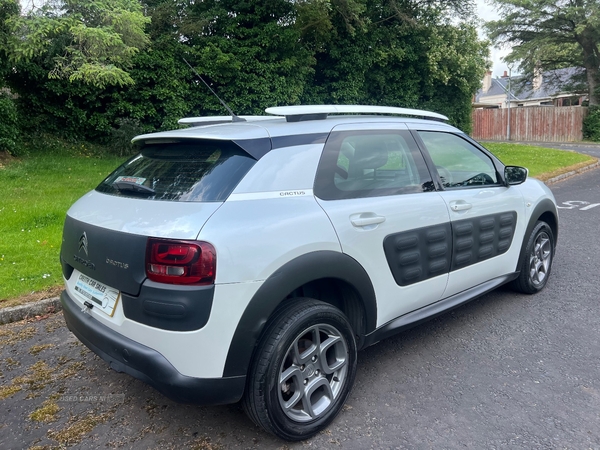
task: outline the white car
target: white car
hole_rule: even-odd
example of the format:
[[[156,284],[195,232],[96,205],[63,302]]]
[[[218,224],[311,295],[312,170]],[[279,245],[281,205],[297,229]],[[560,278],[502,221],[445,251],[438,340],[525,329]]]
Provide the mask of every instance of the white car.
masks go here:
[[[138,377],[175,401],[202,404],[223,404],[241,401],[254,423],[285,440],[304,440],[326,427],[341,409],[351,390],[356,372],[357,351],[510,282],[519,291],[532,295],[547,285],[558,233],[558,214],[552,192],[541,182],[528,178],[526,168],[506,166],[463,132],[445,123],[445,116],[431,112],[391,107],[319,105],[269,108],[267,116],[194,118],[181,120],[193,127],[135,137],[140,151],[70,208],[65,222],[61,258],[66,288],[61,297],[66,322],[75,335],[116,370]]]

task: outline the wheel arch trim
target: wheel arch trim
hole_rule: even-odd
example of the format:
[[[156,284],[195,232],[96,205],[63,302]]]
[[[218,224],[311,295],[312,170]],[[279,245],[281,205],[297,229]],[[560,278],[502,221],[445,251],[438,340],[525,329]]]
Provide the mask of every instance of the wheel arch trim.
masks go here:
[[[543,216],[549,214],[553,219],[553,223],[548,223],[554,235],[554,246],[556,247],[558,240],[558,214],[556,206],[552,200],[548,199],[544,199],[536,205],[530,217],[530,219],[523,237],[523,242],[522,240],[520,255],[522,255],[527,245],[529,237],[538,221]],[[519,258],[518,264],[515,272],[520,272],[522,268],[523,259]]]
[[[376,329],[377,309],[374,287],[366,271],[356,260],[345,254],[332,251],[317,251],[300,256],[288,262],[272,274],[262,285],[249,302],[237,326],[230,344],[224,368],[223,376],[227,378],[231,374],[246,375],[253,353],[268,320],[277,307],[296,289],[306,284],[320,279],[331,278],[341,280],[354,288],[364,309],[365,319],[365,335]]]

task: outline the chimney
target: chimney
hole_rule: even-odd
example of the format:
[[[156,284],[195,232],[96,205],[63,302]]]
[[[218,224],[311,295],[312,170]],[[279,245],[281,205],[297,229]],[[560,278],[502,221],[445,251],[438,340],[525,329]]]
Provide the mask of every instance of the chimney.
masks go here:
[[[535,91],[539,90],[542,85],[543,81],[541,63],[538,61],[536,64],[534,71],[533,82],[533,87],[534,91]]]
[[[487,93],[489,90],[491,86],[492,82],[492,71],[488,70],[485,74],[483,80],[483,85],[482,87],[483,93]]]
[[[502,78],[508,78],[508,72],[505,70],[503,74]]]

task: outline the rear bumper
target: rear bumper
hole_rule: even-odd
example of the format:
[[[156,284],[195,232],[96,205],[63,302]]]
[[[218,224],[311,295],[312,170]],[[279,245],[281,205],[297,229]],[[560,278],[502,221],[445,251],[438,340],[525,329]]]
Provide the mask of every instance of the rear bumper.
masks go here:
[[[177,371],[162,354],[122,335],[105,326],[88,314],[82,312],[80,308],[70,297],[67,292],[63,291],[61,298],[65,320],[69,328],[77,338],[95,353],[111,365],[109,366],[117,371],[126,373],[151,385],[164,395],[177,402],[181,403],[211,405],[235,403],[240,400],[243,394],[245,385],[245,376],[206,379],[186,376]]]

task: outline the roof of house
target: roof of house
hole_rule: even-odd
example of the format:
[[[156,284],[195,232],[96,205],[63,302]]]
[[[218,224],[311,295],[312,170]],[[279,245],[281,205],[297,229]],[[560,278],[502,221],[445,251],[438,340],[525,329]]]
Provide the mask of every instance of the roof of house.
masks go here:
[[[531,80],[521,76],[511,77],[511,100],[516,101],[553,98],[562,94],[581,92],[586,90],[585,85],[582,84],[581,80],[585,75],[585,68],[572,67],[571,68],[559,69],[542,72],[542,81],[541,86],[537,89],[533,89],[533,84]],[[490,88],[485,94],[481,88],[477,93],[475,102],[482,102],[486,97],[504,95],[508,93],[508,77],[492,78],[492,83]]]

